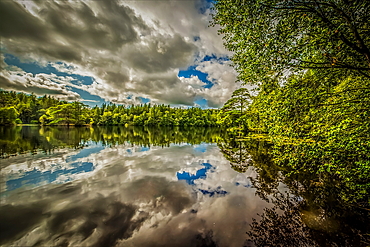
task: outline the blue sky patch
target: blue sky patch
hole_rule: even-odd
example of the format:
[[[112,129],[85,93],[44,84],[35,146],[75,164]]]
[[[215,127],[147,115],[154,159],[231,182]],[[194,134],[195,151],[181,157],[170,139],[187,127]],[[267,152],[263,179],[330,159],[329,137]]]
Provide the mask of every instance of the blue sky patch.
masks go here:
[[[82,100],[81,101],[85,104],[90,106],[93,107],[96,105],[100,106],[104,103],[109,103],[103,99],[99,96],[90,94],[89,92],[76,88],[68,86],[65,87],[72,91],[77,93],[81,96]]]
[[[196,65],[191,65],[193,66],[189,66],[186,70],[180,70],[178,74],[178,78],[179,77],[191,78],[192,76],[196,76],[203,82],[207,84],[202,87],[207,88],[211,88],[214,84],[215,83],[207,79],[208,75],[209,74],[200,71],[196,69]],[[202,60],[201,58],[200,62],[215,60],[219,63],[221,63],[225,61],[229,61],[230,60],[227,56],[219,57],[218,57],[214,54],[210,55],[206,55]],[[201,39],[198,37],[194,37],[194,39],[198,38]]]
[[[4,60],[8,65],[12,65],[20,68],[24,71],[28,73],[37,74],[41,73],[48,74],[54,74],[58,76],[60,76],[67,77],[67,76],[71,77],[75,79],[75,80],[71,82],[77,85],[83,84],[84,85],[90,85],[94,82],[94,78],[92,77],[87,76],[83,76],[76,74],[72,74],[64,72],[59,71],[50,64],[44,67],[34,62],[21,62],[20,59],[13,55],[9,54],[5,54],[4,56]],[[56,63],[58,64],[62,64],[64,63],[58,62]]]
[[[199,189],[200,192],[205,195],[210,195],[208,196],[212,197],[216,195],[220,196],[224,196],[228,194],[229,192],[226,191],[221,189],[221,187],[220,186],[215,189],[209,189],[207,190]]]
[[[74,155],[72,155],[66,158],[66,161],[67,163],[76,161],[78,159],[85,158],[89,156],[94,153],[97,153],[103,150],[106,147],[104,147],[100,144],[96,145],[98,146],[88,148],[84,148],[80,150],[80,152]]]
[[[208,106],[208,101],[206,99],[202,98],[198,99],[197,99],[193,102],[198,105],[202,108],[207,108]]]
[[[188,184],[193,185],[194,185],[194,181],[198,179],[205,179],[207,171],[211,169],[212,167],[212,165],[208,163],[204,163],[200,164],[205,167],[204,168],[197,170],[196,174],[195,175],[188,172],[177,172],[177,176],[178,180],[185,180]]]
[[[138,97],[143,104],[145,104],[150,102],[152,101],[148,98],[140,97]]]
[[[191,78],[192,76],[196,76],[202,81],[205,83],[207,84],[202,87],[206,88],[210,88],[215,84],[213,83],[207,79],[208,74],[206,73],[204,73],[198,70],[196,70],[196,66],[194,65],[189,67],[188,66],[187,70],[180,70],[178,74],[178,78],[179,77]]]
[[[20,68],[25,72],[34,74],[34,75],[42,73],[45,74],[54,74],[58,76],[68,77],[67,76],[74,78],[71,83],[77,86],[84,85],[91,85],[95,81],[93,77],[77,75],[78,74],[70,74],[65,72],[61,72],[49,64],[44,67],[34,62],[21,62],[19,58],[10,54],[4,54],[4,61],[9,65],[15,66]],[[83,100],[82,101],[86,104],[90,106],[100,105],[106,101],[97,95],[93,95],[88,92],[84,90],[79,89],[72,86],[66,86],[71,91],[79,94]],[[57,62],[58,64],[62,64],[61,62]]]
[[[138,150],[138,152],[143,152],[151,150],[150,149],[150,147],[140,147]]]
[[[59,76],[70,76],[70,74],[63,72],[61,72],[57,70],[49,64],[45,67],[41,67],[41,66],[34,62],[21,62],[19,58],[10,54],[4,54],[4,61],[9,65],[11,65],[16,66],[20,68],[24,71],[28,73],[37,74],[41,73],[50,74],[55,74]]]
[[[77,162],[70,165],[75,168],[69,169],[58,169],[60,170],[42,172],[35,169],[31,171],[27,172],[20,178],[10,180],[6,181],[7,191],[9,191],[28,185],[32,186],[32,187],[51,183],[57,180],[60,176],[64,175],[79,174],[77,173],[90,172],[94,170],[93,163],[89,162]]]
[[[242,186],[248,188],[252,188],[252,184],[247,183],[249,184],[242,184],[238,182],[236,182],[235,185],[238,186]]]
[[[201,14],[205,14],[208,8],[209,10],[215,2],[215,0],[202,0],[201,2],[201,6],[199,7],[199,11]]]

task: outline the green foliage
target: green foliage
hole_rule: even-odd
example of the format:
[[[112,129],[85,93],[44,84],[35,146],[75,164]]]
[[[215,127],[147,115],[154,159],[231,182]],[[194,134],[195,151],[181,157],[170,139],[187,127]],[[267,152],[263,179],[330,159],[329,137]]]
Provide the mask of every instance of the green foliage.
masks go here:
[[[219,124],[230,126],[234,126],[228,130],[235,134],[239,134],[239,132],[244,132],[248,130],[246,111],[252,101],[253,97],[250,94],[248,88],[241,88],[234,91],[230,99],[226,102],[222,108],[218,117]]]
[[[257,1],[251,0],[236,1],[232,0],[220,0],[215,3],[216,12],[213,17],[213,24],[221,26],[219,33],[223,35],[226,48],[234,52],[232,59],[238,72],[240,80],[249,83],[260,84],[271,78],[284,77],[291,71],[311,68],[323,70],[328,70],[338,69],[338,71],[354,72],[355,74],[370,77],[370,52],[369,48],[370,36],[370,1],[349,1],[345,0],[331,1],[324,1],[308,0],[304,1],[286,0],[261,0]]]
[[[13,107],[16,109],[18,118],[21,120],[16,123],[22,123],[26,124],[33,123],[38,123],[39,118],[44,114],[47,108],[60,104],[63,102],[51,97],[46,95],[42,97],[37,98],[34,94],[29,95],[22,93],[17,93],[13,91],[6,91],[0,90],[0,110],[9,107]],[[0,123],[1,125],[6,123]]]
[[[203,110],[199,108],[192,108],[186,109],[169,107],[169,105],[153,105],[149,104],[141,105],[133,105],[128,107],[123,105],[117,105],[111,104],[107,105],[103,104],[102,108],[95,107],[91,110],[92,114],[92,124],[97,125],[124,125],[126,124],[138,126],[213,126],[220,126],[217,122],[218,114],[218,110],[210,109]]]
[[[187,109],[170,107],[169,105],[153,105],[149,104],[125,106],[126,105],[104,104],[100,107],[97,106],[90,108],[79,102],[74,102],[70,103],[52,98],[48,96],[37,98],[33,95],[28,95],[20,93],[0,91],[0,108],[3,112],[4,118],[0,124],[9,124],[14,122],[17,117],[21,120],[17,123],[40,123],[43,125],[75,125],[79,126],[84,125],[124,125],[149,126],[201,126],[205,127],[216,126],[220,126],[228,123],[219,121],[219,110],[213,109],[209,109],[191,108]],[[12,106],[16,111],[16,115],[10,119],[11,114],[7,109]],[[9,118],[7,121],[5,115]]]
[[[351,76],[340,80],[319,74],[309,70],[304,74],[291,76],[282,86],[278,82],[261,85],[260,91],[247,111],[249,126],[268,132],[274,144],[273,149],[274,160],[278,166],[289,170],[284,176],[299,176],[303,174],[308,178],[320,183],[331,178],[335,180],[338,186],[342,187],[340,200],[344,200],[348,203],[362,203],[366,201],[370,192],[370,144],[370,79]],[[333,87],[332,80],[337,81]]]
[[[17,110],[13,107],[2,107],[4,108],[0,108],[0,125],[11,125],[16,123],[16,120],[18,116],[18,114]]]
[[[234,52],[232,59],[235,68],[239,73],[239,79],[245,83],[254,85],[253,101],[245,110],[245,120],[250,130],[256,130],[268,133],[273,143],[272,153],[275,164],[282,169],[285,177],[305,183],[310,187],[309,179],[315,184],[325,184],[318,187],[310,186],[316,196],[330,195],[335,190],[339,196],[334,200],[340,200],[349,204],[369,206],[370,182],[370,67],[370,1],[323,1],[309,0],[305,1],[285,0],[236,1],[220,0],[215,3],[214,25],[220,25],[220,33],[224,35],[225,47]],[[233,108],[225,120],[231,121],[230,125],[237,126],[238,119],[232,116]]]
[[[72,103],[67,103],[58,105],[47,109],[45,114],[41,116],[39,120],[42,124],[53,125],[81,125],[88,124],[90,120],[88,118],[89,110],[85,104],[78,102],[74,102]]]

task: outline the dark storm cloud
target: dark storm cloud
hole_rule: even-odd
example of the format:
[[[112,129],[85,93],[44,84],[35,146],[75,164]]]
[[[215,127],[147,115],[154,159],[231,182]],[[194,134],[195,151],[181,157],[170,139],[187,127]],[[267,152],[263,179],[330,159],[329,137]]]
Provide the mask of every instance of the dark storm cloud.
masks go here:
[[[179,34],[175,34],[173,37],[169,36],[159,36],[154,40],[149,41],[149,44],[146,46],[139,45],[136,50],[129,50],[127,54],[127,58],[130,65],[134,68],[142,70],[148,73],[153,73],[164,72],[171,68],[178,68],[185,67],[192,61],[188,60],[193,57],[192,56],[196,48],[193,44],[186,42]]]
[[[107,71],[104,77],[110,82],[115,85],[121,85],[130,80],[128,74],[127,76],[128,72],[124,70],[123,71],[117,72],[111,71]],[[120,88],[119,86],[118,88]],[[127,73],[124,73],[125,72]]]
[[[95,5],[98,9],[94,12],[92,8],[80,1],[76,7],[62,2],[44,1],[44,5],[42,5],[42,9],[39,14],[42,19],[47,23],[46,27],[70,42],[72,44],[84,45],[87,47],[100,49],[115,50],[127,43],[133,42],[137,40],[138,35],[134,28],[147,29],[143,21],[135,15],[134,11],[128,7],[119,5],[117,1],[111,0],[99,1],[99,5]]]
[[[45,227],[41,235],[31,240],[34,246],[52,246],[69,245],[76,246],[77,243],[88,243],[88,246],[115,246],[117,241],[131,237],[134,231],[139,229],[145,219],[147,219],[149,214],[144,212],[137,212],[138,207],[129,203],[120,202],[118,196],[113,193],[107,196],[101,195],[91,199],[88,199],[86,194],[83,194],[79,185],[66,184],[58,186],[49,191],[39,191],[38,195],[42,198],[39,203],[31,204],[26,206],[20,205],[4,205],[0,207],[1,228],[0,243],[4,244],[12,242],[20,238],[37,227]],[[69,204],[61,210],[51,206],[55,202],[61,202],[68,197],[76,197],[75,201]],[[92,236],[98,232],[99,237]]]
[[[22,5],[16,2],[12,1],[0,1],[0,36],[7,38],[25,38],[37,42],[44,42],[50,39],[50,36],[48,32],[44,27],[44,25],[42,21],[34,16],[30,15]]]
[[[172,102],[172,98],[178,99],[180,97],[170,95],[174,85],[180,83],[176,73],[176,68],[186,68],[192,61],[197,48],[193,43],[186,41],[184,37],[175,32],[158,32],[156,25],[150,26],[130,7],[122,4],[118,1],[110,0],[106,1],[74,2],[35,1],[33,6],[27,6],[27,8],[16,2],[10,1],[2,1],[2,10],[5,14],[0,17],[3,22],[0,32],[4,46],[8,51],[18,55],[41,61],[59,61],[72,62],[82,70],[88,71],[98,78],[103,79],[98,83],[82,88],[91,93],[116,102],[128,103],[127,95],[133,94],[150,97],[157,99],[162,98],[162,102]],[[192,105],[193,95],[185,94],[178,102]],[[45,89],[32,88],[32,90],[45,92]],[[14,90],[20,90],[19,86]]]
[[[96,5],[96,10],[82,2],[76,2],[72,4],[68,2],[41,1],[37,2],[38,6],[37,16],[33,15],[24,8],[21,4],[11,1],[0,1],[1,16],[0,19],[1,23],[0,30],[0,35],[11,40],[3,39],[7,48],[13,50],[21,55],[29,53],[33,53],[38,55],[65,61],[79,61],[89,54],[88,48],[101,49],[115,51],[123,45],[137,40],[138,34],[134,28],[144,31],[150,31],[141,18],[137,17],[132,9],[125,6],[119,5],[117,1],[109,0],[105,1],[99,1]]]
[[[71,244],[70,241],[76,238],[82,241],[88,239],[97,228],[101,235],[91,246],[114,246],[119,239],[125,239],[131,236],[134,230],[140,227],[145,218],[143,213],[139,219],[133,219],[137,209],[135,206],[116,201],[114,196],[104,198],[103,197],[90,200],[81,205],[75,205],[53,214],[47,224],[49,233],[53,236],[55,244]],[[71,222],[79,222],[77,227],[71,228]],[[41,241],[40,245],[43,245]]]
[[[87,185],[92,188],[108,189],[117,188],[117,183],[103,181],[94,184],[93,179],[90,184],[74,183],[52,186],[48,189],[41,188],[33,192],[32,197],[24,192],[16,197],[24,198],[16,205],[5,204],[0,207],[1,219],[0,225],[1,229],[0,242],[7,245],[22,238],[37,228],[41,230],[35,235],[29,235],[28,244],[35,246],[91,246],[95,247],[106,246],[116,246],[118,242],[132,237],[133,233],[141,228],[144,222],[159,212],[165,215],[177,215],[185,208],[190,207],[194,202],[190,194],[184,189],[183,185],[169,181],[162,177],[145,177],[134,182],[119,192],[113,192],[107,195],[97,194],[84,189]],[[111,178],[126,172],[127,168],[117,163],[104,171]],[[27,202],[31,202],[40,198],[38,203],[21,204]]]
[[[175,228],[170,228],[166,229],[166,232],[162,232],[157,236],[161,236],[161,239],[151,239],[153,238],[146,239],[146,242],[142,241],[137,241],[134,246],[140,247],[144,247],[148,246],[153,247],[175,247],[173,246],[180,247],[215,247],[219,246],[214,239],[212,230],[205,230],[199,233],[199,229],[187,229],[179,231],[174,234],[173,230],[177,227],[173,226]],[[118,246],[125,246],[124,244]]]

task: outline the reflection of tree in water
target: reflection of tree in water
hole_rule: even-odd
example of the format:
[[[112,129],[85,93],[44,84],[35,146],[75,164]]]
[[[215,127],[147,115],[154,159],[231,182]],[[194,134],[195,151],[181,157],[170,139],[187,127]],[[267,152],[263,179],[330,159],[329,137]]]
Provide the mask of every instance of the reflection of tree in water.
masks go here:
[[[191,246],[200,247],[216,247],[217,245],[213,239],[213,234],[212,229],[204,234],[197,234],[191,241]]]
[[[309,205],[303,198],[286,194],[277,193],[273,199],[274,207],[265,209],[260,221],[254,220],[251,225],[251,230],[247,232],[249,242],[253,242],[257,246],[280,246],[284,247],[307,246],[365,246],[369,246],[369,237],[366,233],[370,230],[366,218],[367,212],[360,212],[356,209],[346,210],[333,209],[332,211],[327,211],[314,205]]]
[[[318,246],[311,237],[310,229],[302,223],[300,215],[297,209],[299,202],[287,199],[284,204],[280,202],[272,208],[268,208],[264,209],[264,213],[261,215],[262,219],[258,222],[254,219],[251,225],[251,230],[247,234],[249,238],[248,241],[252,242],[257,246]],[[282,213],[278,214],[278,209],[282,209]]]
[[[257,178],[250,178],[254,188],[257,189],[256,193],[267,201],[268,195],[275,191],[281,178],[279,174],[280,168],[276,166],[272,160],[271,149],[271,144],[265,140],[260,138],[250,138],[243,141],[232,139],[228,141],[218,143],[218,145],[225,158],[230,161],[231,167],[238,172],[243,173],[247,170],[249,166],[253,166],[258,174]]]
[[[111,146],[128,143],[145,147],[154,146],[159,146],[166,147],[173,143],[178,144],[182,143],[199,144],[203,142],[210,143],[215,143],[224,138],[226,134],[222,129],[216,128],[206,128],[200,127],[194,128],[162,127],[164,128],[154,127],[137,127],[131,126],[126,128],[122,126],[90,127],[58,127],[46,126],[42,127],[36,126],[29,127],[25,126],[21,127],[4,127],[0,126],[0,153],[1,157],[5,157],[16,154],[29,152],[36,153],[39,151],[48,152],[52,152],[54,149],[66,147],[78,149],[84,147],[88,141],[99,143],[105,146]]]
[[[246,172],[246,171],[251,164],[252,160],[247,148],[246,147],[245,142],[244,142],[232,140],[229,142],[223,142],[218,144],[219,147],[225,158],[229,161],[232,168],[236,171],[242,173]]]
[[[276,163],[274,158],[278,155],[288,155],[279,149],[280,153],[273,149],[272,145],[261,139],[251,139],[241,141],[230,140],[218,144],[223,154],[230,161],[231,167],[239,172],[245,172],[248,167],[253,165],[258,174],[256,178],[250,178],[257,194],[263,199],[274,204],[274,208],[266,208],[259,221],[254,220],[251,226],[251,230],[247,232],[249,240],[245,245],[268,246],[365,246],[370,246],[370,216],[365,201],[359,202],[354,206],[349,204],[342,198],[343,194],[355,193],[338,181],[337,176],[327,171],[318,175],[317,170],[301,170],[297,173],[290,167],[280,162]],[[285,184],[290,194],[283,193],[281,183]],[[301,160],[295,159],[296,166],[300,167]]]

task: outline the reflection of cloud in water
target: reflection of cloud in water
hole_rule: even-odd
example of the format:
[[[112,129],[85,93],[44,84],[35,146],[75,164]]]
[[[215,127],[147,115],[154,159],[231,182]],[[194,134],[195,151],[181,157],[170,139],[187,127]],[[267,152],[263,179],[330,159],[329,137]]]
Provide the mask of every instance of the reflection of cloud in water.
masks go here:
[[[1,229],[5,229],[4,234],[0,233],[0,243],[4,246],[14,245],[19,246],[139,246],[242,246],[252,217],[256,217],[256,213],[261,213],[267,203],[254,196],[255,189],[234,185],[237,183],[248,184],[248,177],[254,174],[253,170],[240,174],[231,169],[229,163],[219,151],[216,145],[208,145],[205,152],[194,152],[191,145],[172,146],[168,148],[152,147],[141,152],[131,145],[121,145],[110,148],[106,148],[95,153],[90,153],[85,157],[79,157],[67,164],[65,160],[73,154],[68,154],[58,158],[61,167],[55,170],[48,164],[48,158],[44,158],[44,162],[29,163],[30,167],[24,170],[23,174],[31,171],[48,173],[74,170],[72,164],[92,164],[93,170],[79,170],[74,180],[61,184],[51,183],[35,188],[21,187],[3,195],[0,210]],[[186,182],[178,181],[177,172],[188,172]],[[215,196],[227,192],[227,196]],[[127,155],[127,149],[132,151],[131,155]],[[201,168],[206,170],[197,173]],[[9,164],[9,168],[17,164]],[[12,169],[7,169],[8,175]],[[51,155],[49,159],[55,159]]]
[[[213,168],[211,164],[207,163],[202,163],[201,166],[205,167],[198,170],[196,170],[195,174],[190,174],[192,173],[184,171],[176,173],[178,180],[184,180],[190,185],[195,185],[195,180],[202,179],[206,179],[207,173],[207,172]],[[201,192],[202,194],[211,196],[218,195],[224,195],[228,194],[228,192],[224,190],[221,189],[221,186],[219,186],[215,189],[207,188],[209,189],[200,189],[195,187],[197,186],[193,186],[195,190]]]
[[[99,143],[88,142],[85,148],[77,150],[69,150],[72,152],[62,152],[62,156],[58,151],[54,154],[42,156],[33,160],[31,155],[26,155],[20,159],[16,159],[22,162],[11,163],[11,159],[6,161],[11,164],[1,171],[2,181],[6,181],[2,189],[8,191],[23,187],[24,186],[35,187],[55,182],[58,183],[65,183],[79,178],[78,174],[82,174],[86,176],[88,172],[95,170],[97,162],[92,158],[105,149],[105,147]],[[133,147],[126,149],[126,154],[123,156],[129,156],[136,152],[142,152],[150,150],[146,147]]]
[[[46,184],[51,183],[56,181],[62,177],[64,177],[63,182],[67,182],[72,180],[69,175],[89,172],[93,170],[93,164],[90,162],[76,162],[69,165],[73,167],[72,169],[62,169],[54,171],[49,171],[43,172],[36,170],[25,172],[23,176],[20,178],[9,180],[6,183],[7,189],[8,191],[16,189],[26,185],[30,186],[35,185]]]

